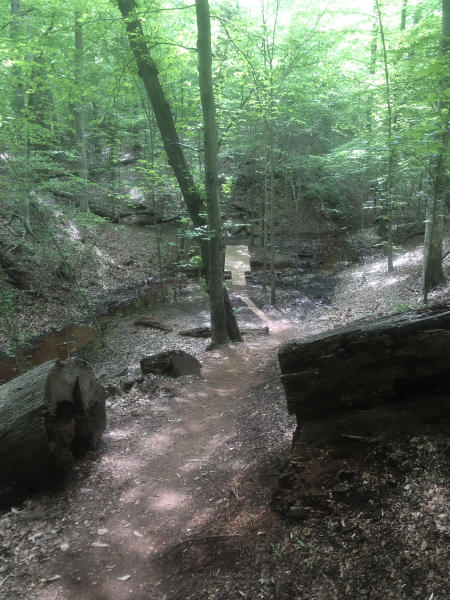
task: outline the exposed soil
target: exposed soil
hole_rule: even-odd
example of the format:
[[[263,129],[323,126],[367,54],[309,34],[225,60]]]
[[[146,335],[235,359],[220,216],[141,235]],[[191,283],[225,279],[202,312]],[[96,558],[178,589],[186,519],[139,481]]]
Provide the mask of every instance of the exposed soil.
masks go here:
[[[388,288],[392,297],[412,306],[417,276],[413,262],[391,280],[374,266],[373,275],[358,276],[359,268],[349,269],[330,279],[320,278],[321,299],[303,301],[300,292],[280,293],[280,309],[267,311],[271,336],[250,336],[246,342],[209,353],[204,352],[207,341],[177,337],[177,331],[207,322],[205,298],[192,292],[165,307],[155,307],[151,316],[173,326],[174,333],[140,329],[127,320],[119,324],[105,348],[95,358],[95,369],[103,382],[132,389],[108,398],[108,425],[102,448],[79,464],[69,482],[48,494],[37,494],[9,510],[0,521],[0,598],[36,600],[227,600],[236,598],[286,600],[326,600],[338,598],[443,599],[449,597],[449,442],[438,426],[411,434],[350,438],[336,445],[297,441],[292,461],[287,464],[295,422],[287,414],[276,361],[276,349],[280,342],[394,308],[378,304]],[[133,384],[138,374],[137,361],[144,354],[175,346],[195,354],[203,362],[202,378],[184,377],[174,380],[150,375]],[[235,297],[240,321],[254,326],[259,320]],[[250,297],[261,307],[267,303],[259,288],[249,286]],[[434,298],[439,301],[448,298],[448,289],[442,288]]]

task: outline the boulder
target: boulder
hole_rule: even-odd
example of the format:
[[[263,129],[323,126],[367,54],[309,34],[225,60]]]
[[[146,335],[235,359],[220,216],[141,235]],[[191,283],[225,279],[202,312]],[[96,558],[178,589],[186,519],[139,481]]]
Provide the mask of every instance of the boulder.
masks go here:
[[[193,375],[200,376],[201,364],[195,357],[182,350],[169,350],[142,358],[140,362],[141,368],[143,374],[150,374],[165,375],[173,377],[178,377],[184,375]]]

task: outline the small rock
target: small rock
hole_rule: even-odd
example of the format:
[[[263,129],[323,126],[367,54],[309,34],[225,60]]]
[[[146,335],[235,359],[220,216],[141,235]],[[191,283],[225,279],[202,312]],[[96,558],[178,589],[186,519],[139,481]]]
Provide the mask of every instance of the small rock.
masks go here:
[[[287,513],[287,517],[290,518],[303,521],[304,520],[308,519],[310,516],[310,512],[309,510],[299,506],[292,506],[288,509]]]
[[[120,382],[120,386],[123,392],[128,392],[133,386],[135,382],[135,380],[133,379],[125,379]]]
[[[103,386],[105,393],[105,397],[108,398],[116,396],[121,394],[121,391],[119,387],[115,384],[107,384]]]

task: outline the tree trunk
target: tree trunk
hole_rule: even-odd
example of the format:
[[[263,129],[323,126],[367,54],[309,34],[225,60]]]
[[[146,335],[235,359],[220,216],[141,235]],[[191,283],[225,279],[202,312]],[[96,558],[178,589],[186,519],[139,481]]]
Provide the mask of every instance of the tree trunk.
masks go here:
[[[446,211],[445,201],[446,189],[446,156],[449,144],[450,130],[450,101],[442,94],[448,87],[450,78],[447,74],[440,80],[441,100],[438,104],[438,110],[441,116],[440,123],[440,128],[442,132],[439,136],[440,140],[440,150],[438,155],[431,159],[432,195],[427,206],[426,226],[424,246],[423,295],[426,304],[429,291],[444,281],[444,275],[442,265],[442,248],[445,229]],[[442,0],[442,31],[441,50],[443,66],[447,66],[450,47],[450,0]]]
[[[402,0],[401,14],[400,29],[402,32],[406,29],[407,9],[408,0]]]
[[[263,283],[262,288],[264,293],[266,293],[267,285],[267,270],[268,262],[267,257],[268,235],[268,221],[267,223],[268,215],[268,163],[267,142],[267,138],[265,134],[265,144],[266,146],[264,154],[264,166],[263,185],[264,187],[262,211],[263,243]],[[267,126],[265,126],[266,132],[267,134]]]
[[[173,170],[189,212],[194,227],[204,226],[204,220],[200,215],[203,209],[203,200],[196,186],[190,169],[185,158],[176,129],[171,109],[160,83],[156,66],[150,55],[140,21],[131,15],[137,10],[135,0],[117,0],[119,8],[124,18],[130,46],[136,61],[137,67],[153,109],[169,163]]]
[[[13,66],[12,71],[14,79],[12,106],[16,114],[22,114],[25,108],[25,87],[23,82],[21,69],[17,66]],[[20,0],[11,0],[11,14],[10,35],[11,39],[15,44],[19,44],[22,30],[21,4]]]
[[[32,230],[31,225],[28,193],[28,160],[29,156],[28,137],[28,129],[26,121],[25,108],[26,89],[22,69],[17,66],[13,66],[12,70],[13,82],[13,92],[12,105],[15,116],[19,121],[19,134],[17,137],[21,146],[17,156],[19,163],[17,170],[24,182],[24,185],[20,186],[18,205],[18,212],[26,232],[31,234]],[[23,24],[23,18],[21,15],[21,0],[11,0],[11,15],[10,36],[14,46],[20,49]]]
[[[212,63],[210,17],[208,0],[196,0],[196,7],[198,34],[197,44],[201,101],[203,112],[204,137],[205,182],[209,237],[209,272],[208,282],[211,310],[212,346],[217,346],[225,343],[227,339],[227,331],[223,288],[224,284],[224,258],[222,238],[222,228],[220,207],[218,195],[217,154],[218,141],[212,75]]]
[[[270,272],[271,305],[276,306],[276,287],[275,264],[275,218],[276,214],[275,189],[274,190],[275,182],[274,171],[275,167],[274,162],[274,144],[273,133],[271,130],[270,137],[270,197]]]
[[[3,483],[19,483],[28,488],[40,488],[51,484],[70,469],[74,456],[79,456],[86,450],[95,448],[105,427],[105,406],[103,389],[96,379],[91,367],[83,360],[75,358],[64,361],[57,360],[42,364],[0,387],[0,478]]]
[[[76,10],[74,14],[75,22],[75,81],[77,90],[80,95],[75,107],[75,124],[76,140],[79,159],[79,177],[81,182],[78,201],[79,209],[85,212],[89,211],[88,190],[88,170],[86,150],[85,127],[85,113],[83,104],[84,100],[82,92],[83,88],[83,35],[81,19],[81,13]]]
[[[390,81],[387,52],[381,10],[379,0],[375,0],[375,6],[378,17],[378,20],[382,45],[385,83],[385,88],[387,107],[387,134],[388,164],[388,169],[386,187],[386,209],[385,214],[387,222],[387,242],[386,240],[387,252],[388,272],[393,272],[394,268],[393,263],[392,227],[393,197],[394,163],[395,165],[393,139],[393,111],[391,95]]]
[[[203,204],[203,199],[195,183],[181,146],[170,107],[160,83],[156,66],[151,57],[139,19],[132,16],[136,9],[135,0],[117,0],[119,8],[125,20],[129,41],[139,72],[152,106],[168,159],[178,183],[194,227],[203,227],[205,222],[202,216]],[[226,288],[223,288],[228,336],[231,341],[242,341],[237,323]],[[200,244],[203,264],[207,270],[209,263],[209,249],[207,241],[201,240]]]

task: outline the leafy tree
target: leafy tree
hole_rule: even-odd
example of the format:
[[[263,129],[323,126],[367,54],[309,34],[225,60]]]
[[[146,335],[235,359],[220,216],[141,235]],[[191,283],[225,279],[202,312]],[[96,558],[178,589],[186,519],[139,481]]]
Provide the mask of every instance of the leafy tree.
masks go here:
[[[442,23],[441,60],[437,63],[442,69],[440,80],[440,96],[436,106],[437,117],[436,121],[437,129],[434,134],[438,142],[438,151],[430,160],[431,194],[427,212],[427,221],[425,241],[423,288],[425,302],[427,302],[429,290],[443,281],[444,277],[442,266],[442,245],[445,226],[446,211],[445,200],[447,176],[446,171],[448,160],[448,151],[450,132],[450,78],[449,74],[450,54],[450,0],[442,0]]]
[[[188,209],[190,216],[195,227],[201,228],[205,225],[202,213],[203,207],[203,198],[195,183],[182,149],[169,104],[159,81],[158,72],[149,52],[140,21],[137,18],[135,0],[118,0],[118,6],[125,20],[130,45],[134,55],[140,76],[144,84],[152,106],[168,159],[176,177]],[[235,316],[233,312],[226,288],[222,287],[227,320],[227,335],[233,341],[240,341],[241,339]],[[209,263],[209,248],[208,239],[201,241],[203,263],[206,267]],[[217,310],[214,302],[218,299],[213,295],[212,306],[212,311]],[[217,340],[221,340],[222,336],[218,333]],[[213,294],[217,293],[215,287]],[[218,277],[216,272],[213,277]]]

